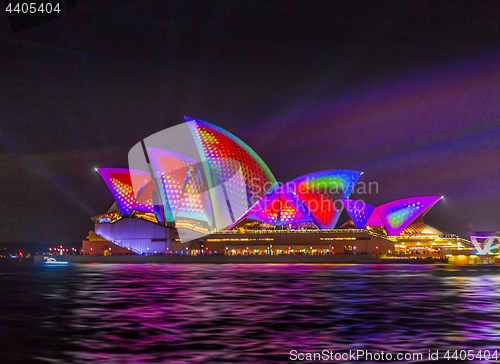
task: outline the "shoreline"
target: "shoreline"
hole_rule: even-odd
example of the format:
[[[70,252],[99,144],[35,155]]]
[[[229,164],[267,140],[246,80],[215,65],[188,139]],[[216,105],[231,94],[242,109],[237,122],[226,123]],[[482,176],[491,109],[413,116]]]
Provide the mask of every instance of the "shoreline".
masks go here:
[[[127,256],[123,255],[107,256],[92,256],[71,255],[67,256],[60,256],[54,257],[59,261],[66,261],[70,263],[85,264],[93,263],[108,264],[439,264],[446,263],[448,259],[430,259],[426,258],[412,259],[382,258],[371,258],[364,255],[260,255],[238,256],[215,255],[193,256],[165,256],[161,255],[141,256],[135,255]],[[42,264],[45,260],[45,256],[34,256],[34,263]]]

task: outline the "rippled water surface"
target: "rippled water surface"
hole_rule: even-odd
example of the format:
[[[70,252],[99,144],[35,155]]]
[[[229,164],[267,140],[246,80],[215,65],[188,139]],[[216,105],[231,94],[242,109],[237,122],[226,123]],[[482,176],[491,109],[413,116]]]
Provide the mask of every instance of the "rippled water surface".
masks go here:
[[[290,349],[302,352],[364,350],[394,352],[425,352],[429,350],[482,349],[500,349],[500,276],[466,277],[437,277],[432,266],[414,265],[102,265],[36,266],[0,266],[0,362],[5,363],[255,363],[290,362]]]

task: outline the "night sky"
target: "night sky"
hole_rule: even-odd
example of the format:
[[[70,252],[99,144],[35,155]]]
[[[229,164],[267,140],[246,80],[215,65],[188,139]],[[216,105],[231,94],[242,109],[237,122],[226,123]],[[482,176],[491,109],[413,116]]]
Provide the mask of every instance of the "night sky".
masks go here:
[[[360,181],[378,183],[378,193],[351,196],[376,206],[400,198],[424,195],[446,196],[426,216],[427,223],[445,232],[466,236],[467,229],[500,231],[500,1],[395,1],[391,3],[347,1],[118,1],[81,1],[72,11],[54,21],[13,34],[5,13],[0,13],[0,241],[81,242],[94,227],[89,217],[106,212],[114,200],[93,167],[127,167],[127,153],[134,144],[149,135],[182,122],[185,115],[214,123],[244,140],[266,162],[278,181],[284,182],[309,172],[337,168],[364,171]]]

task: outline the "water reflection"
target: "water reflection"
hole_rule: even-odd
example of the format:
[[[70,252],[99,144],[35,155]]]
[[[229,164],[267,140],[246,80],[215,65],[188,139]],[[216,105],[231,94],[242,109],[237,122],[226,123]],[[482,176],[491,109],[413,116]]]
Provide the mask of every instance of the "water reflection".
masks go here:
[[[7,298],[0,306],[0,342],[8,344],[2,349],[6,362],[103,363],[257,363],[288,362],[290,349],[309,352],[327,349],[335,351],[364,350],[392,352],[405,351],[426,353],[430,350],[481,349],[497,350],[500,340],[500,278],[495,276],[475,277],[439,277],[433,274],[431,266],[405,265],[76,265],[65,267],[3,267],[0,276],[1,296]]]

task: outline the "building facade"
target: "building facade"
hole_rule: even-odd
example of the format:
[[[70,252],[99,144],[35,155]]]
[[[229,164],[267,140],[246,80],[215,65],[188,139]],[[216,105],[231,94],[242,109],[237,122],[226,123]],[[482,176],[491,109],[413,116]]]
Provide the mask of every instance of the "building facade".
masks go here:
[[[242,141],[227,131],[201,120],[186,118],[186,123],[148,137],[132,149],[129,155],[129,169],[117,168],[97,169],[116,201],[107,213],[93,217],[95,229],[84,243],[81,253],[87,255],[128,254],[174,254],[181,255],[214,254],[235,255],[270,254],[392,254],[400,252],[427,253],[466,248],[468,242],[455,237],[444,237],[441,232],[423,223],[423,216],[440,200],[441,196],[410,197],[390,202],[377,207],[349,198],[362,172],[337,169],[309,173],[280,185],[260,157]],[[338,228],[338,219],[345,208],[351,220]]]

